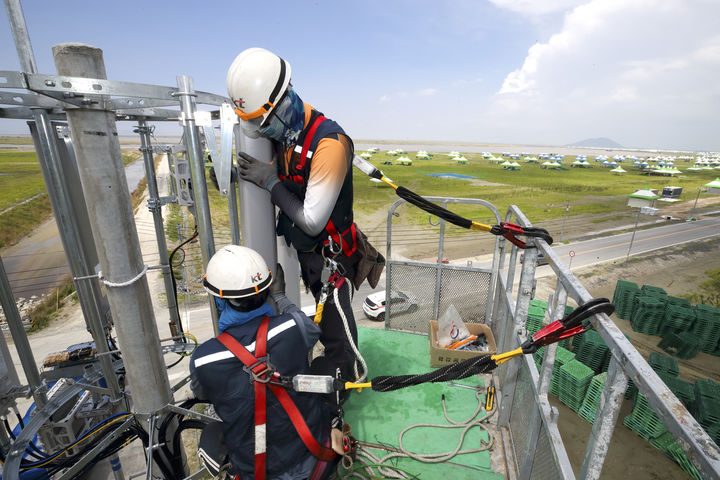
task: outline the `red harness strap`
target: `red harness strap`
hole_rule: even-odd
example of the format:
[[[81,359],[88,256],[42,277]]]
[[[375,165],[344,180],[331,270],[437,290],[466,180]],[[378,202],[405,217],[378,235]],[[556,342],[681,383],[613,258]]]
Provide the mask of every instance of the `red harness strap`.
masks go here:
[[[306,164],[307,155],[315,133],[320,124],[327,119],[323,115],[319,115],[315,120],[312,125],[305,137],[302,148],[300,156],[300,160],[296,167],[297,170],[302,170]]]
[[[258,329],[256,339],[255,356],[229,334],[225,332],[219,335],[217,339],[252,371],[255,376],[254,380],[255,400],[255,480],[265,480],[266,474],[266,385],[271,389],[285,410],[304,444],[316,458],[327,461],[335,459],[337,455],[332,449],[320,445],[313,436],[299,411],[286,390],[282,387],[267,382],[272,374],[266,362],[258,359],[265,357],[267,352],[267,335],[269,324],[269,317],[265,316]]]
[[[337,243],[342,246],[343,253],[349,258],[357,249],[357,233],[355,223],[352,223],[350,227],[341,233],[338,233],[332,221],[329,219],[325,228],[328,233],[333,239]],[[351,242],[343,241],[343,239],[349,232],[351,233]]]

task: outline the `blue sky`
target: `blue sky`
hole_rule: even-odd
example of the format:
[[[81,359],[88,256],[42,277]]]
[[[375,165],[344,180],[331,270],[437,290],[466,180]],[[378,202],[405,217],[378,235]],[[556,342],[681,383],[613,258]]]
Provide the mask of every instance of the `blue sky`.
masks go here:
[[[197,89],[225,95],[225,72],[236,55],[245,48],[262,45],[291,62],[295,89],[308,102],[340,122],[353,138],[560,145],[591,137],[608,137],[628,147],[700,150],[720,150],[717,115],[720,110],[720,88],[716,79],[720,73],[720,39],[715,21],[720,17],[720,3],[715,0],[447,0],[216,2],[71,1],[66,3],[25,0],[23,7],[40,73],[55,73],[51,45],[69,41],[89,43],[103,49],[109,79],[174,86],[177,74],[193,76]],[[0,70],[20,70],[4,8],[0,20]],[[0,119],[0,133],[27,132],[24,125]],[[158,127],[162,133],[175,133],[175,126]]]

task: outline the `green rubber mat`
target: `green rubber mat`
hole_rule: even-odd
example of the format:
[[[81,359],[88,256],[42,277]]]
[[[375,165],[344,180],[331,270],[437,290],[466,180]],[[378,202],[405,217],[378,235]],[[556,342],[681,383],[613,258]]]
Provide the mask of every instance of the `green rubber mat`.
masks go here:
[[[375,392],[369,389],[352,393],[344,405],[345,419],[352,427],[352,434],[358,441],[395,448],[399,447],[399,434],[409,426],[421,423],[449,425],[443,414],[441,398],[444,393],[448,417],[457,423],[467,420],[478,409],[478,401],[473,390],[442,383],[435,384],[427,383],[390,392]],[[400,332],[359,327],[359,348],[367,363],[369,372],[368,378],[384,375],[420,374],[430,371],[428,341],[426,336]],[[489,451],[457,455],[442,463],[430,464],[407,458],[397,458],[386,462],[409,473],[411,478],[424,479],[465,480],[501,479],[505,477],[492,471]],[[457,448],[463,428],[418,427],[410,430],[403,436],[403,447],[411,452],[422,454],[451,452]],[[465,435],[462,449],[480,448],[481,441],[488,441],[488,434],[475,425]],[[456,382],[472,386],[482,384],[476,376]],[[389,452],[370,448],[370,452],[378,458],[384,457]],[[483,407],[477,417],[485,416],[484,397],[485,388],[481,386]],[[368,473],[356,464],[355,472]]]

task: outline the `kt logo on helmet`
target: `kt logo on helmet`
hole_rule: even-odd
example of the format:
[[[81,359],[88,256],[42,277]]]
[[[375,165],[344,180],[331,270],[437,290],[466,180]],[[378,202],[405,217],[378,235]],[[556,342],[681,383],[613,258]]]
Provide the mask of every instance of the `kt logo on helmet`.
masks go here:
[[[244,108],[244,105],[245,101],[241,98],[240,98],[236,100],[233,100],[237,107],[242,108]]]
[[[251,277],[251,281],[254,283],[261,282],[262,280],[262,275],[259,271],[256,275],[252,276]]]

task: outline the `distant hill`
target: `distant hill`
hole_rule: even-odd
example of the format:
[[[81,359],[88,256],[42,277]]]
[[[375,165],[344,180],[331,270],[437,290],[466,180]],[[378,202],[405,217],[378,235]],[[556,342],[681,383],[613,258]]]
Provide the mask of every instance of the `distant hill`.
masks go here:
[[[612,140],[604,137],[599,137],[597,138],[591,138],[579,141],[567,145],[568,146],[592,147],[597,148],[612,148],[616,149],[625,147]]]

